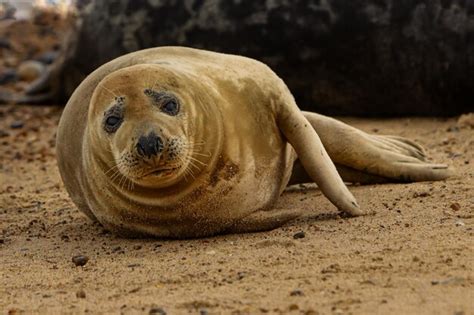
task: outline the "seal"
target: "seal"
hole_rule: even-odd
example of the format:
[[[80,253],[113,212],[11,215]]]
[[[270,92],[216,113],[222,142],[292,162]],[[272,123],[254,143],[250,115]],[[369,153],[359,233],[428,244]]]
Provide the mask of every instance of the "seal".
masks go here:
[[[204,237],[222,233],[238,233],[272,229],[303,214],[293,209],[274,209],[273,204],[289,183],[315,182],[324,194],[339,210],[354,216],[365,214],[343,182],[376,183],[390,181],[415,181],[444,179],[450,174],[446,165],[426,163],[423,149],[412,141],[399,137],[370,135],[331,118],[300,110],[284,82],[265,64],[249,58],[181,47],[159,47],[135,52],[108,62],[89,75],[74,92],[64,110],[57,132],[57,156],[60,173],[70,197],[80,210],[113,232],[127,236],[152,236],[166,238]]]

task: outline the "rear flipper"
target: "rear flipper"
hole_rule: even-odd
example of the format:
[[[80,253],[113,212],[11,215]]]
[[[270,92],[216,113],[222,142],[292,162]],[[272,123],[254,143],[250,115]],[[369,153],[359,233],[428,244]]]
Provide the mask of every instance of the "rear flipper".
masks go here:
[[[334,119],[313,113],[303,112],[319,136],[330,157],[334,161],[343,180],[347,182],[359,182],[365,184],[374,183],[395,182],[431,181],[444,179],[452,175],[447,165],[426,162],[426,156],[423,148],[411,140],[400,137],[390,136],[371,135]],[[304,172],[298,169],[299,165],[295,163],[295,171],[290,183],[300,183],[306,181]]]

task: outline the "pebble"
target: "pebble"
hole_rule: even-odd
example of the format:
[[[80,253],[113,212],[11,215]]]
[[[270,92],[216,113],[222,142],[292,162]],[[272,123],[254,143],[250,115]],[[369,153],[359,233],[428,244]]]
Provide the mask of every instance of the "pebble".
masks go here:
[[[293,236],[294,239],[298,239],[305,238],[305,233],[304,231],[300,231],[296,233]]]
[[[76,297],[79,298],[84,298],[82,299],[86,298],[86,294],[84,290],[80,290],[76,292]]]
[[[19,79],[25,81],[29,82],[33,81],[39,77],[41,76],[41,75],[45,70],[45,65],[40,62],[32,60],[28,60],[21,63],[18,68],[18,75]]]
[[[18,79],[17,76],[17,72],[13,69],[8,69],[0,73],[0,85],[3,85],[12,82],[16,81]]]
[[[10,125],[11,128],[14,129],[18,129],[23,128],[24,124],[24,122],[20,120],[19,120],[12,122]]]
[[[57,51],[47,51],[39,56],[36,60],[44,64],[52,64],[57,58],[59,54],[59,52]]]
[[[452,210],[457,211],[461,209],[461,207],[459,203],[456,202],[452,204],[451,203],[450,207]]]
[[[237,275],[237,279],[240,280],[244,278],[246,274],[245,272],[238,272]]]
[[[0,38],[0,48],[9,49],[11,48],[11,44],[9,40],[5,38]]]
[[[152,307],[149,312],[150,315],[164,315],[168,314],[166,312],[163,308],[159,307]]]
[[[455,222],[455,225],[459,227],[460,226],[465,226],[465,223],[462,221],[459,221]]]
[[[10,135],[7,131],[1,130],[0,131],[0,138],[7,137]]]
[[[89,260],[89,258],[87,256],[83,255],[77,255],[72,257],[72,262],[77,266],[84,266]]]
[[[299,289],[296,289],[290,292],[290,296],[304,296],[304,295],[303,291]]]

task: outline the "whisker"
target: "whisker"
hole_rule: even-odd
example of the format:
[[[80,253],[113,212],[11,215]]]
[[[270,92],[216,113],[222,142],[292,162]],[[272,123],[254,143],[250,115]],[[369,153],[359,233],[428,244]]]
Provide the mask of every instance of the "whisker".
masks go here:
[[[210,153],[206,154],[198,152],[193,152],[193,155],[203,156],[206,157],[210,157],[211,155]]]
[[[99,84],[98,87],[102,88],[103,89],[111,94],[115,97],[118,97],[114,92],[103,86]]]
[[[196,162],[204,166],[207,166],[207,164],[191,156],[187,157],[191,160]]]

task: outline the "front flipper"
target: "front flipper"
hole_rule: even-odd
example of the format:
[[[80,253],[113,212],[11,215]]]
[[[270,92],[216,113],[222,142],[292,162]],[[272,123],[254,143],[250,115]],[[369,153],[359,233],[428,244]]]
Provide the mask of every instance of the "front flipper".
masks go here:
[[[301,163],[311,179],[318,185],[322,192],[338,209],[351,215],[360,215],[365,214],[360,208],[355,199],[346,186],[338,173],[334,164],[331,160],[315,130],[304,116],[302,112],[295,106],[294,108],[281,114],[278,118],[278,124],[281,131],[295,150]]]

